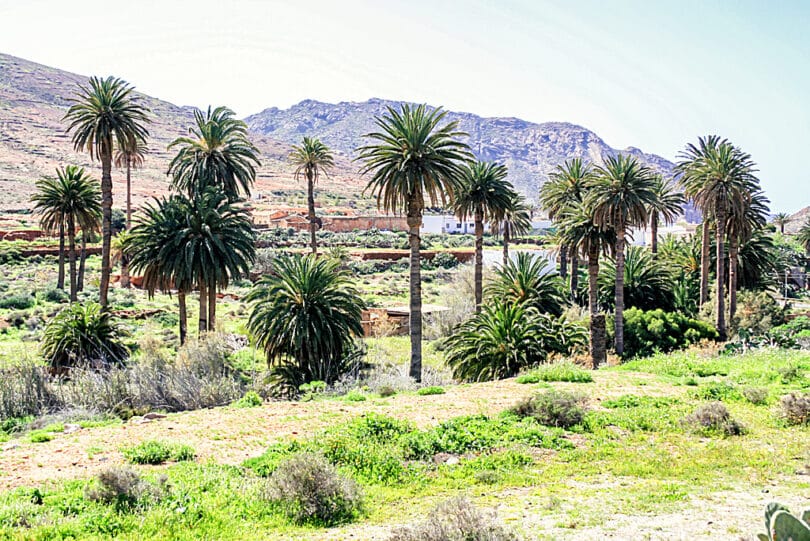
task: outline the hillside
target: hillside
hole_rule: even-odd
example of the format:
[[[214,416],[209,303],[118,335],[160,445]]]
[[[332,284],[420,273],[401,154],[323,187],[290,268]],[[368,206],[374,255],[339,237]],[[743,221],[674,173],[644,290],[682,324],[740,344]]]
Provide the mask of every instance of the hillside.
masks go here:
[[[787,233],[796,234],[802,226],[810,220],[810,206],[808,206],[791,215],[790,220],[785,226],[785,230]]]
[[[604,156],[615,155],[620,151],[634,155],[664,174],[670,174],[674,165],[660,156],[645,153],[638,148],[614,149],[595,133],[583,127],[563,122],[534,123],[515,118],[485,118],[470,113],[448,112],[447,119],[458,121],[461,130],[469,134],[469,143],[478,158],[507,164],[509,168],[509,178],[517,188],[531,199],[535,198],[539,187],[555,167],[567,159],[578,156],[591,161],[600,162]],[[287,109],[270,108],[245,119],[252,130],[289,143],[297,141],[304,135],[315,135],[346,156],[353,156],[355,148],[364,143],[362,135],[376,130],[374,117],[386,112],[387,106],[398,108],[403,102],[375,99],[362,102],[344,102],[333,104],[305,100]]]
[[[11,212],[30,208],[29,199],[36,179],[53,174],[57,165],[76,164],[90,167],[94,175],[100,175],[100,165],[91,163],[88,156],[74,151],[62,119],[79,84],[86,83],[88,77],[67,72],[0,53],[0,189],[4,195],[0,200],[0,211]],[[134,172],[133,183],[136,204],[150,197],[164,194],[168,188],[166,168],[171,156],[165,149],[171,140],[185,134],[193,119],[192,108],[177,106],[150,96],[140,95],[142,102],[151,109],[153,122],[150,126],[149,152],[142,170]],[[288,145],[256,133],[252,139],[261,152],[262,165],[258,174],[256,192],[261,193],[279,189],[300,189],[292,180],[291,170],[286,163]],[[356,194],[362,185],[353,172],[356,168],[347,161],[339,161],[336,174],[323,182],[323,189]],[[123,203],[124,171],[113,170],[117,207]]]

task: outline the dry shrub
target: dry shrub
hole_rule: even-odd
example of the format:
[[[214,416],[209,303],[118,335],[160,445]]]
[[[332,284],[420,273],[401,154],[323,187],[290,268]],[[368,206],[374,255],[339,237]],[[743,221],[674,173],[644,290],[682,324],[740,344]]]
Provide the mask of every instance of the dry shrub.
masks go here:
[[[581,423],[585,414],[585,397],[581,395],[552,389],[521,401],[514,406],[511,411],[520,417],[533,417],[541,424],[554,427],[569,428]]]
[[[744,433],[745,429],[739,422],[732,418],[726,406],[721,401],[714,401],[700,407],[692,414],[682,419],[682,425],[686,428],[705,434],[719,434],[727,436],[740,435]]]
[[[757,387],[744,387],[741,391],[744,398],[749,402],[755,405],[759,405],[764,404],[768,401],[768,396],[769,392],[767,388]]]
[[[498,522],[494,513],[481,511],[465,498],[456,498],[441,504],[431,511],[426,520],[415,525],[403,527],[394,531],[388,541],[516,541],[520,538],[514,533],[508,530]]]
[[[805,394],[801,395],[797,393],[793,393],[783,396],[780,400],[781,416],[789,425],[803,425],[810,424],[810,394]]]
[[[290,457],[280,464],[268,480],[268,498],[282,509],[291,520],[299,524],[312,524],[330,526],[350,521],[358,515],[362,507],[362,496],[359,488],[353,480],[340,475],[334,467],[328,463],[322,455],[311,453],[298,453]]]
[[[97,475],[95,484],[86,488],[85,493],[86,499],[107,504],[114,504],[120,507],[133,507],[148,490],[148,486],[133,469],[122,467],[113,467],[102,471]]]

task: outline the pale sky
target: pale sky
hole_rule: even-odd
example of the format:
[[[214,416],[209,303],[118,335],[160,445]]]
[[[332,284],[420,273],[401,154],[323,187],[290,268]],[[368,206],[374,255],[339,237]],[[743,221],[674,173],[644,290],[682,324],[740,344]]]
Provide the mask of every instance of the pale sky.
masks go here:
[[[728,138],[753,156],[774,211],[794,211],[810,204],[810,175],[805,161],[810,144],[810,1],[573,1],[332,0],[286,1],[140,0],[133,2],[88,1],[0,0],[0,51],[84,75],[118,75],[144,92],[179,105],[228,105],[242,117],[272,106],[285,108],[306,98],[328,101],[361,101],[374,97],[424,102],[487,116],[512,116],[535,122],[566,121],[590,128],[615,148],[635,146],[670,159],[700,135],[715,133]]]

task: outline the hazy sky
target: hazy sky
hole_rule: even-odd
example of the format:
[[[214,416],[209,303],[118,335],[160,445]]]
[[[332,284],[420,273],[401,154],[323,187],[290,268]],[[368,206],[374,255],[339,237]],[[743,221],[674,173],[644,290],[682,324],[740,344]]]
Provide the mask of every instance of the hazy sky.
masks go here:
[[[487,116],[513,116],[532,121],[571,121],[593,130],[615,148],[635,146],[671,159],[699,135],[714,133],[727,137],[754,156],[774,211],[793,211],[810,204],[810,174],[805,160],[810,153],[810,1],[558,1],[332,0],[282,1],[86,1],[0,0],[0,51],[77,73],[122,76],[146,93],[182,105],[226,104],[244,116],[272,106],[285,107],[307,98],[331,102],[376,97],[424,102]]]

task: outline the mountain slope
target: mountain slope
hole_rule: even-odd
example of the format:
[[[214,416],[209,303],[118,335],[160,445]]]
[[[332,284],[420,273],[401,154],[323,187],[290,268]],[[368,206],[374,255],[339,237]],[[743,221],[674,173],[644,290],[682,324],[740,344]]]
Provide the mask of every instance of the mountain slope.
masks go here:
[[[458,120],[460,129],[469,134],[469,144],[478,158],[505,163],[509,168],[509,177],[513,184],[530,199],[535,199],[539,187],[557,165],[572,157],[579,157],[601,163],[602,157],[617,154],[619,150],[612,148],[593,132],[577,125],[558,122],[537,124],[514,118],[485,118],[470,113],[448,112],[447,120]],[[402,102],[372,99],[365,102],[345,102],[331,104],[310,100],[303,101],[285,110],[270,108],[245,119],[252,130],[286,142],[297,142],[303,135],[318,136],[329,146],[348,156],[353,156],[356,148],[364,143],[362,135],[376,130],[374,117],[386,112],[388,106],[399,108]],[[665,159],[631,147],[622,151],[636,156],[666,175],[671,174],[673,164]]]
[[[31,209],[29,198],[33,191],[35,181],[44,176],[53,176],[56,166],[71,164],[85,165],[97,179],[100,175],[100,164],[90,162],[88,155],[74,151],[62,119],[79,84],[85,84],[89,78],[0,53],[0,194],[0,211],[15,211]],[[139,98],[151,111],[149,150],[143,169],[132,172],[135,205],[151,197],[163,195],[169,190],[166,170],[172,155],[165,148],[176,136],[185,135],[193,121],[192,108],[179,106],[139,93]],[[264,193],[277,189],[302,188],[292,180],[292,170],[286,162],[289,146],[259,134],[253,134],[251,138],[261,152],[262,166],[259,170],[255,192]],[[362,182],[354,173],[356,167],[347,160],[340,160],[336,174],[324,181],[323,188],[355,194],[361,190]],[[122,207],[124,200],[124,171],[113,169],[115,206]]]

